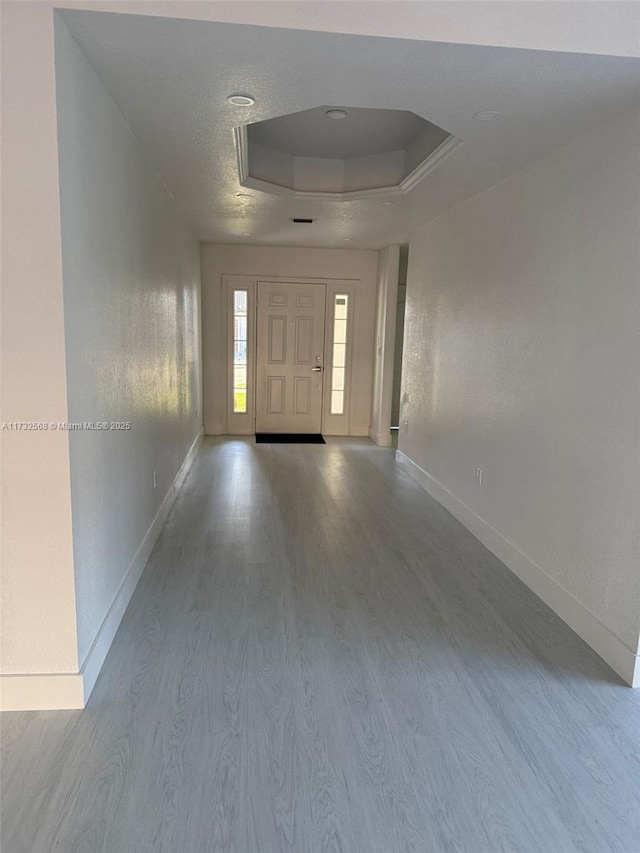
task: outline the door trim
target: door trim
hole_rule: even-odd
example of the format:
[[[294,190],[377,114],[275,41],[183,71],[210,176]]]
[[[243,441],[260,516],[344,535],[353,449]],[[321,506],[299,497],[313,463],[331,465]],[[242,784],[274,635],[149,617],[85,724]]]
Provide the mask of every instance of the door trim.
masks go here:
[[[259,275],[252,276],[233,274],[222,274],[220,325],[219,329],[226,359],[216,372],[219,378],[219,388],[221,408],[224,414],[222,422],[223,435],[255,435],[256,413],[256,391],[255,382],[257,319],[257,282],[284,284],[326,284],[325,321],[325,350],[323,383],[322,433],[326,435],[350,435],[355,419],[355,395],[353,391],[353,357],[359,326],[359,312],[357,308],[357,293],[360,279],[339,279]],[[346,360],[347,369],[346,380],[345,410],[343,415],[330,415],[331,350],[333,339],[333,307],[336,293],[349,293],[351,319],[348,334]],[[232,295],[234,289],[246,290],[248,294],[248,376],[247,413],[234,414],[232,410],[233,390],[233,324]]]

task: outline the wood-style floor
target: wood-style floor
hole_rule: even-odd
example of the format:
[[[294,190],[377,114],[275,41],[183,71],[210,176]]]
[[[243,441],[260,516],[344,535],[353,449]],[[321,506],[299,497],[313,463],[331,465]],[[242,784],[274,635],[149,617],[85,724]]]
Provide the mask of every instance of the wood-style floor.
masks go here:
[[[393,453],[358,440],[332,440],[327,446],[256,445],[250,440],[206,439],[124,619],[86,711],[7,714],[2,721],[2,853],[281,853],[410,853],[495,853],[638,853],[640,849],[640,692],[626,688],[605,664],[456,521],[395,465]]]

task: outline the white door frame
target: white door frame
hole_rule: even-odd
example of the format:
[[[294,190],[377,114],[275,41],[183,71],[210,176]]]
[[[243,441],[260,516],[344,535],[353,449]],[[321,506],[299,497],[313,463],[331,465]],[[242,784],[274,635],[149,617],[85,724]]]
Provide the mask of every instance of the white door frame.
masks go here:
[[[353,387],[353,353],[358,321],[357,300],[356,296],[359,280],[298,277],[251,276],[222,274],[222,291],[223,321],[220,328],[226,359],[220,385],[222,409],[225,414],[225,435],[255,435],[255,384],[257,309],[256,291],[258,281],[282,284],[326,284],[324,360],[322,423],[322,432],[326,435],[349,435],[353,419],[354,400]],[[347,371],[344,415],[334,415],[330,414],[331,380],[331,350],[333,342],[333,315],[336,293],[349,295],[349,313],[346,360]],[[248,297],[247,323],[248,327],[247,381],[248,385],[247,402],[247,411],[243,413],[233,413],[233,290],[246,290]]]

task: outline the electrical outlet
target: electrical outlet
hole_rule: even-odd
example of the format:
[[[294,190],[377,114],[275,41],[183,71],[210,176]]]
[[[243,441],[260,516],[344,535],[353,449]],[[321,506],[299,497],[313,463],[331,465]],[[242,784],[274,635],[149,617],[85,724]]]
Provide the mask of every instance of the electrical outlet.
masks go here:
[[[155,468],[153,471],[153,488],[156,489],[157,485],[157,472]]]
[[[477,467],[476,470],[476,480],[478,485],[481,486],[482,484],[483,473],[483,469],[481,467]]]

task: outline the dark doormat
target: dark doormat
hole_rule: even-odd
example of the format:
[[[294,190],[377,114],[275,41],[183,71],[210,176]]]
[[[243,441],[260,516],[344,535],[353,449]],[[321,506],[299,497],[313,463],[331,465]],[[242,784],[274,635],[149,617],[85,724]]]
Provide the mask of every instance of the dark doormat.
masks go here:
[[[325,444],[326,442],[321,434],[311,434],[263,433],[256,433],[256,443],[291,443],[314,444]]]

